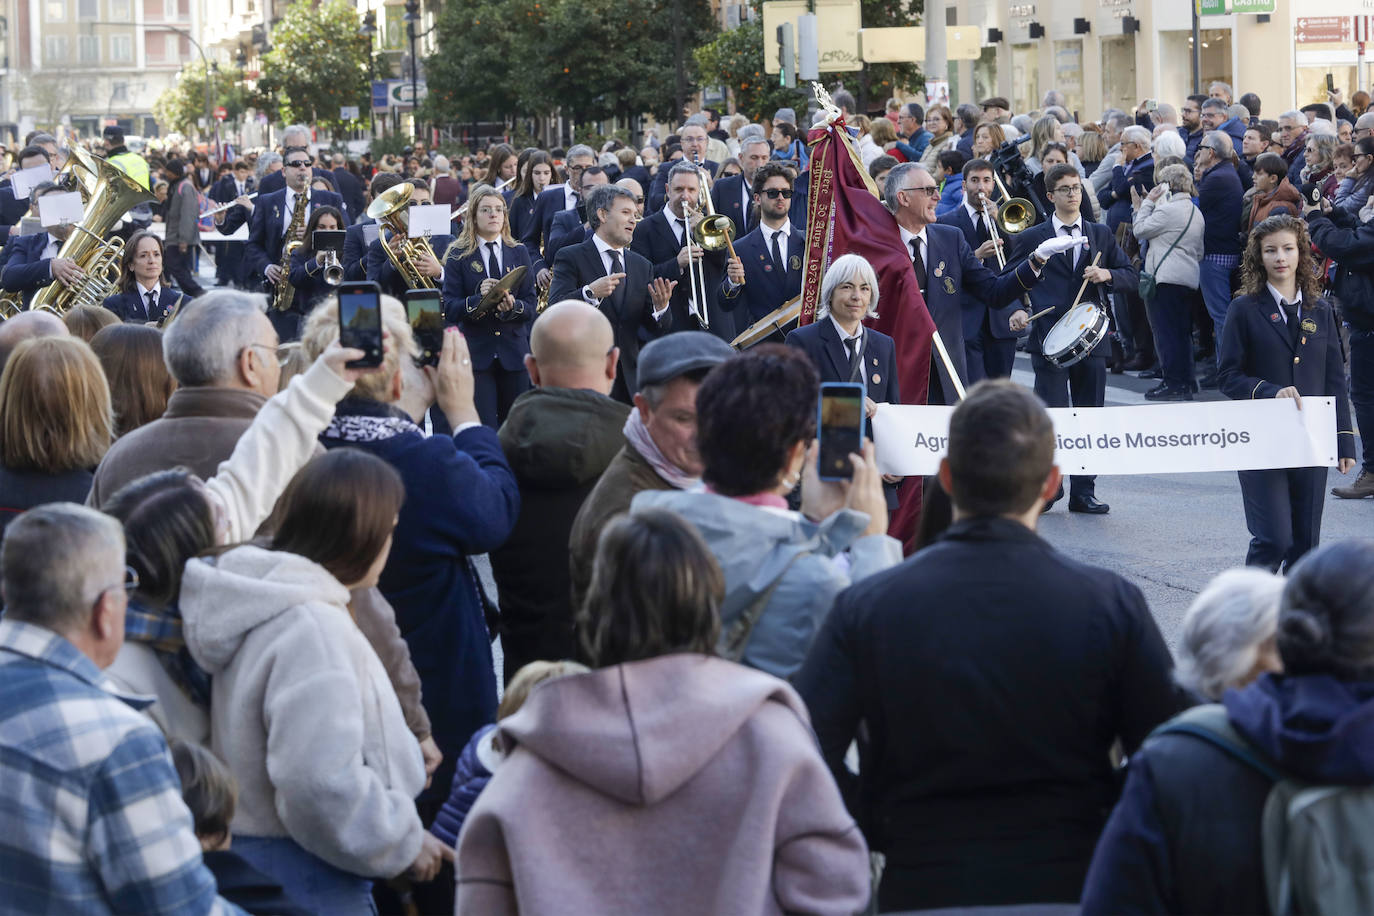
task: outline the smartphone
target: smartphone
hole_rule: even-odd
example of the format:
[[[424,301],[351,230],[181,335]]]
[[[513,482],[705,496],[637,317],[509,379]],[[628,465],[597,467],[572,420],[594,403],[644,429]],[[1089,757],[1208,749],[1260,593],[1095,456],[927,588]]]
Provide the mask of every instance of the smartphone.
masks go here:
[[[864,400],[866,387],[860,383],[828,383],[821,383],[818,401],[818,418],[817,425],[819,445],[818,469],[820,480],[847,480],[852,478],[853,466],[849,458],[850,453],[862,453],[865,418]]]
[[[421,352],[415,363],[420,366],[429,365],[437,367],[443,343],[444,323],[439,289],[416,288],[405,291],[405,302],[408,319],[416,342]]]
[[[312,235],[312,247],[315,252],[331,250],[342,256],[345,242],[346,230],[315,230]]]
[[[374,368],[381,365],[383,357],[383,341],[380,285],[373,281],[354,281],[341,283],[338,289],[340,341],[342,346],[362,350],[365,355],[362,359],[346,362],[346,368]]]
[[[1335,90],[1333,76],[1331,73],[1326,73],[1326,87],[1328,92],[1332,92]]]
[[[1155,99],[1146,99],[1144,105],[1145,111],[1153,111],[1157,110],[1158,104]]]

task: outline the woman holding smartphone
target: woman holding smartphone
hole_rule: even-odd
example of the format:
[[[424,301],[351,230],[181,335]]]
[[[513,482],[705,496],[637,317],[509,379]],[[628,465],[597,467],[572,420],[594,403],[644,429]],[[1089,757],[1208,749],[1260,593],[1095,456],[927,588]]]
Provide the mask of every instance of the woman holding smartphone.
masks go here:
[[[120,260],[120,292],[105,299],[102,306],[127,322],[164,323],[189,297],[165,284],[163,269],[164,243],[150,231],[142,230],[133,234],[124,247]]]
[[[1219,387],[1231,399],[1275,398],[1294,399],[1297,410],[1303,408],[1302,397],[1334,397],[1336,405],[1338,468],[1345,475],[1355,466],[1355,448],[1341,348],[1331,306],[1320,295],[1306,223],[1292,215],[1268,216],[1251,231],[1243,258],[1243,294],[1231,302],[1219,345]],[[1238,471],[1247,524],[1251,537],[1246,564],[1286,571],[1319,542],[1327,469],[1322,467]]]
[[[527,250],[512,238],[505,200],[501,193],[488,185],[478,185],[472,192],[466,207],[463,231],[446,252],[442,293],[446,324],[456,324],[466,337],[471,354],[477,408],[483,424],[496,429],[502,423],[516,398],[530,386],[523,359],[529,351],[529,329],[536,315],[535,280]],[[483,297],[507,274],[523,265],[527,271],[516,287],[504,293],[492,308],[482,306]]]
[[[336,287],[326,281],[325,267],[329,251],[315,249],[315,231],[336,231],[344,229],[342,213],[334,206],[321,206],[312,212],[307,222],[303,243],[291,253],[289,281],[296,291],[290,312],[296,315],[296,328],[290,339],[299,338],[299,325],[319,301],[333,294]],[[342,264],[341,252],[335,252],[336,263]]]

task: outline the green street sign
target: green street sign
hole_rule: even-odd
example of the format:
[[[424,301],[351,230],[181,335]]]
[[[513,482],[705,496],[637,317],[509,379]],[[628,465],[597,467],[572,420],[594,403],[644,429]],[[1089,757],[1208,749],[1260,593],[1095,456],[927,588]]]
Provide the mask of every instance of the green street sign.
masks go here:
[[[1276,0],[1197,0],[1198,16],[1237,14],[1271,14],[1275,12],[1276,6]]]

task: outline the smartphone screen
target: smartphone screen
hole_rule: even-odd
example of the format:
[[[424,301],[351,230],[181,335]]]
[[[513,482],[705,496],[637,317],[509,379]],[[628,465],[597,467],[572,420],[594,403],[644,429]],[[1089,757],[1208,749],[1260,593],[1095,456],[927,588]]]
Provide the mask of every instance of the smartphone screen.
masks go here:
[[[1326,85],[1328,92],[1334,91],[1334,83],[1333,74],[1329,73],[1326,76]]]
[[[437,366],[443,343],[444,323],[439,289],[409,289],[404,295],[408,318],[415,340],[421,352],[417,364]]]
[[[348,368],[369,368],[381,366],[383,356],[381,302],[380,286],[374,281],[356,281],[340,285],[338,293],[340,340],[342,346],[362,350],[365,354],[364,358],[346,363]]]
[[[823,383],[820,390],[818,407],[819,477],[823,480],[849,480],[853,473],[853,466],[849,458],[850,453],[861,453],[864,428],[864,385],[857,383]]]

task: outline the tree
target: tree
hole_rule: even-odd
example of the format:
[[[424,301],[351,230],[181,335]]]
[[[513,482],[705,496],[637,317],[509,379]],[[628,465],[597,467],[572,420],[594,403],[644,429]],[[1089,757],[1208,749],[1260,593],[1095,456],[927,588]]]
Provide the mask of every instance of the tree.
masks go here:
[[[154,104],[154,114],[159,125],[170,131],[190,134],[199,120],[207,117],[206,104],[206,70],[204,61],[199,59],[185,64],[174,83],[160,95]],[[216,72],[211,80],[210,107],[225,107],[229,121],[237,120],[250,107],[255,107],[255,96],[240,83],[235,72]]]
[[[439,121],[490,118],[512,114],[543,115],[558,111],[578,122],[651,113],[663,119],[678,115],[678,94],[696,91],[696,67],[688,50],[706,40],[715,29],[709,5],[692,0],[451,0],[440,19],[438,51],[426,60],[430,98],[425,108]],[[675,37],[684,49],[680,76],[672,54]]]
[[[369,46],[367,40],[359,35],[360,20],[356,9],[346,0],[328,0],[316,6],[309,0],[297,0],[286,8],[285,15],[271,30],[271,49],[263,58],[263,76],[259,83],[260,92],[270,93],[280,117],[285,121],[311,123],[333,131],[346,129],[350,123],[339,118],[343,106],[367,106],[369,102]]]
[[[39,125],[55,132],[59,125],[61,116],[71,110],[76,102],[77,79],[71,70],[56,69],[31,72],[25,78],[25,87],[29,102],[37,112]]]

